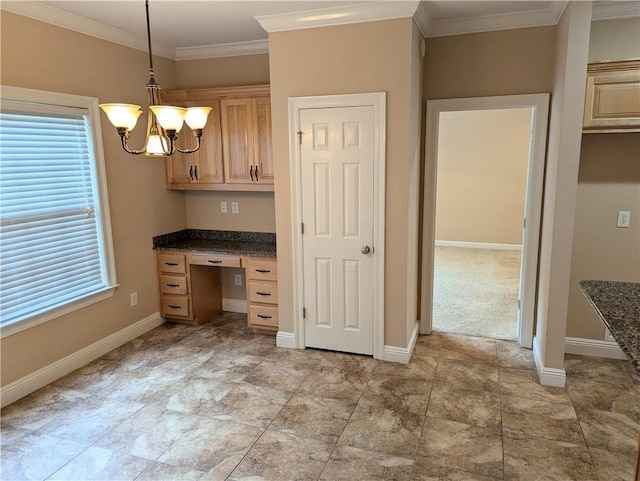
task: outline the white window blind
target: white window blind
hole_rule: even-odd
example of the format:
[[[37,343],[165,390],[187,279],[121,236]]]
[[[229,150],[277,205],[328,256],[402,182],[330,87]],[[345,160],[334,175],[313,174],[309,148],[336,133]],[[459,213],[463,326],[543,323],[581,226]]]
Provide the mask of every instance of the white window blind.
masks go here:
[[[56,105],[19,102],[3,99],[0,111],[0,323],[4,326],[42,315],[112,287],[114,278],[109,271],[98,182],[90,113],[88,109]]]

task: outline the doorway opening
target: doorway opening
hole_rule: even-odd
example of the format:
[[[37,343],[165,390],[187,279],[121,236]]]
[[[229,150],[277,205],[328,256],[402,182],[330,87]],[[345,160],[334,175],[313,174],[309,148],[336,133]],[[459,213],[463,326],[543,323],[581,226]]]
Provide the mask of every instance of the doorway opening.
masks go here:
[[[532,112],[531,108],[506,109],[442,112],[439,119],[436,190],[436,226],[435,231],[433,329],[442,332],[516,341],[517,330],[518,292],[519,287],[524,210]]]
[[[515,340],[522,346],[532,348],[539,235],[548,107],[548,94],[428,101],[427,116],[423,234],[423,261],[420,333],[427,334],[433,329],[456,333]]]

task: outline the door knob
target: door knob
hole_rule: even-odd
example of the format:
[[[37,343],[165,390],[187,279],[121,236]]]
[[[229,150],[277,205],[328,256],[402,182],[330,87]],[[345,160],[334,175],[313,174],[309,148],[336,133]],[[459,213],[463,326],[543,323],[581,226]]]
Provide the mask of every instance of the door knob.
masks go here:
[[[368,254],[370,251],[371,250],[369,246],[366,245],[361,248],[361,253],[364,254]]]

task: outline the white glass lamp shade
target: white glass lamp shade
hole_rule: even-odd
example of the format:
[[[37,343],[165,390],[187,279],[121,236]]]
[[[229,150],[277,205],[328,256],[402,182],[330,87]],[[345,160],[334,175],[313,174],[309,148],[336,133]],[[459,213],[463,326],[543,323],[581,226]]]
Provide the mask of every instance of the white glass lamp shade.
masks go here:
[[[111,103],[109,104],[101,104],[99,105],[106,114],[110,122],[117,128],[124,128],[129,131],[133,130],[142,111],[140,105],[130,104],[123,104]]]
[[[147,143],[145,149],[145,155],[150,156],[166,156],[169,149],[164,138],[158,134],[151,133],[148,137]]]
[[[191,107],[187,109],[185,117],[185,121],[189,127],[193,130],[199,129],[203,129],[207,122],[208,116],[211,110],[211,107]]]
[[[182,127],[186,113],[186,109],[179,107],[155,105],[150,107],[162,128],[166,130],[174,130],[178,133]]]

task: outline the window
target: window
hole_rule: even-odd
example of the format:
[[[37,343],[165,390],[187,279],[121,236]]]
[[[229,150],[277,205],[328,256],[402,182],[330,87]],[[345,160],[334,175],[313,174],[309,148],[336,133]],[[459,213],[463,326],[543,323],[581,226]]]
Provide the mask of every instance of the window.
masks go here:
[[[2,87],[0,110],[0,322],[2,338],[113,295],[116,284],[103,156],[98,119],[98,100],[93,98],[8,87]]]

